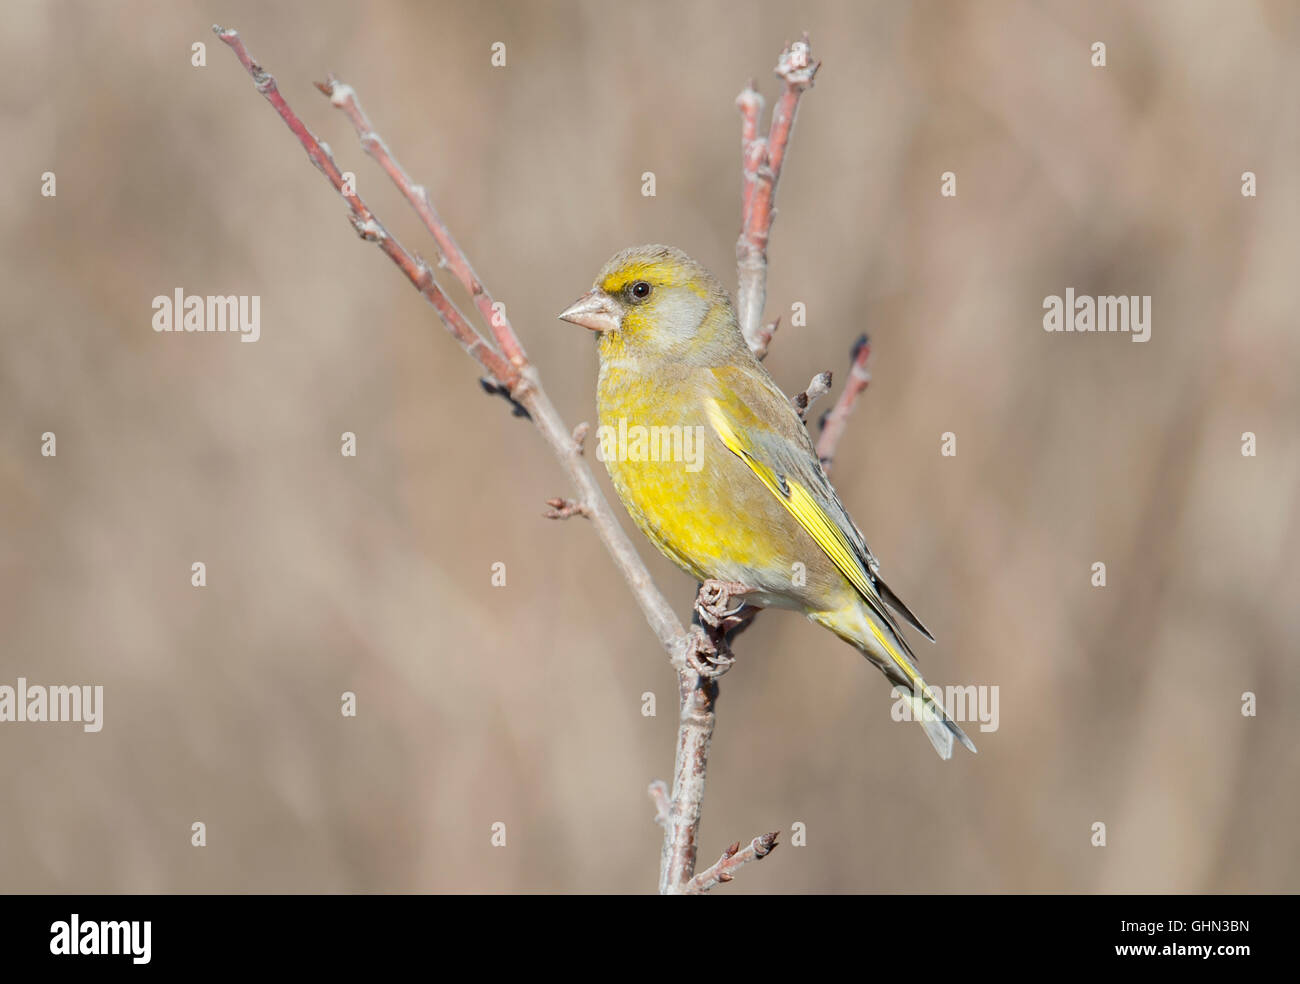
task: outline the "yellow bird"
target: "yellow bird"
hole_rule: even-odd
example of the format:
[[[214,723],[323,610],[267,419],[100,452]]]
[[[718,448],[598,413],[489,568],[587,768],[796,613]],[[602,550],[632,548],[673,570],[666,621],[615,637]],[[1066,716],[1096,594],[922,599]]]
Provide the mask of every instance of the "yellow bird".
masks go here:
[[[922,678],[891,610],[933,642],[933,636],[879,577],[878,563],[829,482],[802,420],[746,344],[727,291],[704,267],[676,248],[650,245],[626,249],[607,261],[591,290],[558,316],[599,333],[599,448],[617,492],[637,526],[670,559],[695,578],[744,584],[746,603],[799,610],[860,650],[911,702],[911,709],[942,759],[951,757],[954,736],[973,753],[974,745],[942,708],[942,699]]]

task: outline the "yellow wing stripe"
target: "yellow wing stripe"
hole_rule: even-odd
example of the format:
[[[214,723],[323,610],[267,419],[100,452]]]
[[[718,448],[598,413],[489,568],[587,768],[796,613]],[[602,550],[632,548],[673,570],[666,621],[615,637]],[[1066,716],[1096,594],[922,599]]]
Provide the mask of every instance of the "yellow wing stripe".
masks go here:
[[[932,689],[904,657],[900,655],[873,620],[866,619],[868,626],[873,635],[912,684],[914,693],[922,694],[938,707],[942,708],[942,702]],[[943,716],[947,718],[946,711]]]
[[[710,399],[705,402],[706,413],[713,428],[726,447],[744,461],[763,484],[787,509],[813,538],[879,617],[888,624],[889,618],[845,535],[802,485],[753,457],[716,400]],[[912,686],[915,711],[921,713],[927,699],[933,707],[938,720],[950,721],[940,698],[924,680],[906,657],[900,654],[874,618],[865,618],[869,630]],[[957,733],[965,746],[973,750],[974,746],[958,729]]]
[[[713,428],[725,445],[745,462],[760,480],[798,521],[832,560],[840,571],[867,600],[874,601],[875,594],[844,533],[825,513],[803,486],[778,474],[768,465],[755,459],[749,452],[716,400],[709,399],[705,406]]]
[[[766,487],[788,510],[817,543],[873,609],[879,611],[877,596],[860,564],[856,559],[846,536],[801,484],[777,474],[775,470],[751,455],[716,400],[706,401],[706,409],[711,425],[726,447],[743,460]],[[917,691],[939,704],[932,691],[907,659],[901,655],[873,619],[867,619],[868,626],[876,639]]]
[[[796,482],[787,482],[790,493],[789,498],[783,500],[793,515],[812,536],[859,592],[865,595],[874,593],[861,566],[854,556],[850,544],[842,530],[833,522],[802,485]]]

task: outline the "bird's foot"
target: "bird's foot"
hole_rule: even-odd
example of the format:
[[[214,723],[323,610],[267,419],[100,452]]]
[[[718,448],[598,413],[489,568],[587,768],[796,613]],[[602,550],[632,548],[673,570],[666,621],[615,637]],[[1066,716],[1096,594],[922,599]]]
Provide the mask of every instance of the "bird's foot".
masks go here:
[[[746,603],[743,596],[754,592],[751,588],[739,582],[710,579],[701,583],[695,604],[696,624],[692,625],[692,631],[687,661],[691,669],[702,677],[715,679],[728,671],[735,662],[729,644],[729,639],[749,624],[760,609]]]
[[[696,601],[695,609],[702,624],[724,635],[744,627],[756,614],[758,609],[747,605],[742,596],[753,592],[751,588],[741,583],[708,579],[701,584]]]
[[[686,659],[688,666],[701,677],[712,680],[726,673],[734,665],[735,660],[722,637],[711,632],[699,625],[692,625],[690,644],[688,645]]]

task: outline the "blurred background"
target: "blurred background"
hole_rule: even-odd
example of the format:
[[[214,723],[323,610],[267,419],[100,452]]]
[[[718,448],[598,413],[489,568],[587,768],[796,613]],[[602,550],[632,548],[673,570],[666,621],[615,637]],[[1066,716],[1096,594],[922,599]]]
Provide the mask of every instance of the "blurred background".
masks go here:
[[[776,54],[805,28],[824,67],[803,103],[777,198],[767,316],[785,315],[767,367],[792,394],[823,368],[843,379],[853,338],[871,332],[874,376],[837,456],[835,482],[890,580],[940,640],[917,650],[932,683],[998,686],[1000,726],[944,764],[915,725],[892,722],[887,682],[832,635],[789,613],[767,613],[738,643],[739,665],[723,679],[700,856],[776,828],[787,845],[725,892],[1293,892],[1300,889],[1299,611],[1300,343],[1294,304],[1300,150],[1300,9],[1294,3],[1166,2],[1136,4],[750,3],[6,3],[0,356],[0,682],[103,684],[105,726],[0,723],[0,888],[13,892],[652,892],[662,842],[645,786],[672,773],[676,678],[589,524],[543,520],[544,500],[571,490],[533,428],[481,393],[476,370],[389,261],[353,233],[343,207],[209,25],[235,26],[392,232],[428,257],[433,245],[313,83],[331,70],[349,82],[507,310],[568,424],[594,420],[595,351],[588,333],[554,320],[616,249],[643,241],[678,244],[733,284],[739,197],[737,92],[753,76],[771,104]],[[1043,332],[1043,298],[1066,291],[1153,296],[1152,340]],[[186,293],[261,295],[261,340],[152,331],[152,297]],[[695,585],[635,537],[660,584],[686,616]],[[941,172],[956,172],[957,198],[939,196]],[[57,173],[57,198],[40,196],[42,172]],[[342,432],[357,434],[357,457],[340,456]],[[1257,173],[1258,198],[1240,194],[1245,170]],[[1092,42],[1107,44],[1107,67],[1091,67]],[[57,434],[57,458],[40,455],[43,432]],[[207,587],[190,586],[193,562],[207,564]],[[193,822],[207,824],[207,847],[190,846]],[[807,305],[807,327],[789,326],[793,303]],[[340,714],[342,692],[357,694],[357,717]],[[794,823],[806,824],[807,846],[788,847]]]

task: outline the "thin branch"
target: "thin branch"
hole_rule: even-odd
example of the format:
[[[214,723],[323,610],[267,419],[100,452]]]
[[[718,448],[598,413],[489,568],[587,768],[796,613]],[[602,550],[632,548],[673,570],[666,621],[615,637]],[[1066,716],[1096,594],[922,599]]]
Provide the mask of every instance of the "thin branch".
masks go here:
[[[849,418],[859,398],[869,385],[871,380],[868,364],[871,352],[870,340],[864,332],[856,341],[851,352],[851,365],[846,385],[835,405],[821,419],[821,433],[816,445],[817,452],[824,470],[829,472],[838,446],[846,430]]]
[[[660,894],[682,894],[694,873],[697,858],[699,830],[710,746],[716,722],[717,682],[708,677],[683,669],[679,674],[679,716],[675,766],[669,812],[665,821],[659,887]]]
[[[352,123],[364,151],[376,160],[413,207],[436,242],[440,251],[440,265],[447,267],[471,296],[484,321],[490,326],[500,348],[512,365],[521,368],[527,363],[527,358],[502,305],[497,304],[473,270],[469,261],[440,218],[429,197],[426,188],[413,182],[376,131],[362,107],[354,89],[330,75],[325,83],[315,83],[317,88],[330,98],[331,104],[343,111]]]
[[[330,153],[306,127],[280,94],[274,77],[253,60],[236,31],[214,26],[214,33],[231,48],[252,78],[258,91],[267,99],[305,149],[310,160],[326,177],[348,204],[353,225],[360,236],[376,244],[399,268],[416,288],[434,307],[447,329],[470,355],[478,361],[499,383],[512,390],[519,384],[518,368],[513,367],[478,334],[436,283],[428,264],[408,252],[386,230],[359,196],[346,185]]]
[[[736,104],[741,113],[742,121],[741,137],[742,141],[742,234],[755,227],[754,210],[758,198],[760,181],[760,170],[766,165],[767,151],[767,138],[759,133],[763,110],[765,105],[763,97],[757,90],[755,81],[751,79],[744,90],[737,97]],[[742,317],[742,330],[746,322]],[[761,304],[758,311],[761,316]]]
[[[251,57],[237,32],[214,25],[214,31],[232,50],[254,82],[305,149],[310,159],[348,203],[353,224],[364,237],[376,243],[433,305],[444,325],[469,353],[507,390],[512,401],[522,405],[564,468],[608,552],[627,581],[643,613],[676,668],[686,665],[693,639],[656,586],[619,523],[583,457],[583,451],[545,393],[534,367],[528,362],[507,320],[499,317],[488,321],[507,359],[474,330],[438,285],[428,264],[413,257],[390,236],[358,195],[347,187],[329,151],[309,131],[279,93],[274,78]],[[438,222],[444,256],[463,259],[463,253]],[[493,303],[486,291],[469,288],[480,311],[493,311]],[[467,262],[456,268],[478,283]]]
[[[776,324],[766,330],[762,321],[766,299],[767,249],[774,212],[775,193],[802,94],[812,85],[820,63],[812,61],[809,39],[806,33],[802,40],[787,45],[779,57],[775,72],[784,82],[783,90],[774,109],[768,135],[764,138],[759,136],[759,122],[764,103],[751,82],[736,100],[742,116],[742,226],[736,248],[739,278],[737,298],[739,324],[750,348],[759,359],[764,358]]]
[[[741,584],[708,580],[699,587],[695,609],[699,624],[691,627],[695,643],[687,666],[679,670],[679,711],[678,736],[672,792],[666,818],[659,888],[660,894],[681,894],[687,891],[697,860],[699,829],[710,745],[716,723],[717,679],[735,663],[728,644],[729,635],[752,619],[758,609],[743,606],[743,596],[750,590]]]
[[[779,832],[772,832],[754,838],[748,846],[741,850],[739,841],[733,844],[723,852],[719,860],[703,872],[693,877],[685,890],[685,894],[702,894],[718,884],[733,881],[735,870],[752,861],[760,860],[772,852],[778,845]]]

